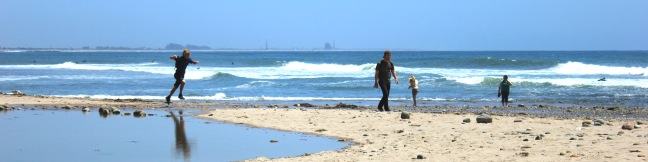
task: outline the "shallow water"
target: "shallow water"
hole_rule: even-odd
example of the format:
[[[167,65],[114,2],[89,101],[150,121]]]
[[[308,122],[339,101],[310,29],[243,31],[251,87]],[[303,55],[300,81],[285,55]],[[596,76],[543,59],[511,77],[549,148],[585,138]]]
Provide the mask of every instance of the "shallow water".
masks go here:
[[[300,155],[328,150],[335,150],[345,148],[349,143],[338,142],[336,139],[298,133],[256,128],[199,119],[186,114],[182,116],[174,111],[175,121],[173,116],[168,117],[169,113],[165,111],[146,111],[156,115],[139,118],[122,115],[111,115],[105,118],[101,117],[97,111],[84,113],[77,110],[64,111],[60,110],[17,110],[0,112],[0,131],[2,135],[0,139],[0,161],[10,161],[14,162],[23,161],[225,161],[242,160],[262,156],[273,158]],[[278,140],[273,144],[269,140]]]

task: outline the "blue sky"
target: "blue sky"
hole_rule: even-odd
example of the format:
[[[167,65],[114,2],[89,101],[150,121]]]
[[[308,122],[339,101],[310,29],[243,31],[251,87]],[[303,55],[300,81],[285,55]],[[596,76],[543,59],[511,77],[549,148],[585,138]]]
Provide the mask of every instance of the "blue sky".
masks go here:
[[[21,46],[40,47],[75,47],[104,45],[138,47],[161,47],[170,42],[189,44],[207,45],[216,48],[263,48],[266,39],[273,48],[321,48],[325,42],[335,41],[338,48],[355,49],[386,49],[455,50],[648,50],[648,1],[644,0],[477,0],[470,1],[454,0],[389,1],[375,0],[325,0],[320,1],[288,0],[234,0],[230,1],[202,0],[181,1],[177,0],[118,0],[104,1],[82,0],[0,0],[0,46],[11,47]]]

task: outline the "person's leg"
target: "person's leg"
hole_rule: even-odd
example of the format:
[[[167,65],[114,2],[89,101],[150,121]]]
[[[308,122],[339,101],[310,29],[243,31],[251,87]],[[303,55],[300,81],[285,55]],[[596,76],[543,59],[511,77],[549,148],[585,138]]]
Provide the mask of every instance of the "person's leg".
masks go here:
[[[385,92],[383,96],[385,99],[384,106],[384,110],[386,111],[390,111],[388,101],[389,103],[388,97],[389,99],[390,87],[390,81],[385,81],[386,93]]]
[[[413,107],[416,107],[417,106],[416,102],[416,98],[418,91],[417,89],[412,89],[412,95],[413,103]]]
[[[379,80],[379,85],[382,93],[382,97],[379,103],[378,108],[379,111],[384,111],[383,106],[384,108],[385,104],[387,97],[387,92],[386,87],[383,82],[384,81]]]
[[[186,83],[183,79],[182,82],[180,84],[179,94],[178,98],[184,100],[185,98],[183,96],[183,90]]]
[[[166,102],[170,102],[170,97],[173,95],[180,84],[180,81],[176,79],[176,81],[173,86],[169,94],[168,96],[167,94],[166,98],[165,96]]]

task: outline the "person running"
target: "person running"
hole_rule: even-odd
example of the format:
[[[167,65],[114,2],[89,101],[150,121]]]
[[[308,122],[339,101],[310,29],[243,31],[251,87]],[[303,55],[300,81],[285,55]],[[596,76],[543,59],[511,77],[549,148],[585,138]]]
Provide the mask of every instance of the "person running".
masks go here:
[[[409,86],[408,88],[412,90],[412,93],[413,107],[415,107],[417,106],[416,97],[419,91],[418,88],[418,82],[413,74],[410,74],[409,79]]]
[[[380,87],[382,93],[382,97],[378,105],[378,111],[390,111],[388,104],[388,99],[390,91],[390,79],[392,75],[398,85],[399,81],[395,72],[393,63],[391,61],[391,53],[388,49],[384,52],[383,59],[376,65],[375,72],[375,79],[374,88]]]
[[[510,91],[510,87],[512,84],[512,83],[508,81],[508,76],[504,74],[502,82],[499,84],[498,93],[498,97],[501,97],[501,102],[503,107],[508,107],[508,100]]]
[[[175,70],[174,77],[176,81],[175,82],[169,94],[170,95],[167,95],[165,99],[167,104],[171,103],[170,99],[178,87],[180,87],[180,89],[178,97],[179,99],[184,100],[183,94],[183,90],[186,82],[184,81],[184,77],[187,66],[191,63],[192,64],[198,64],[198,61],[195,61],[191,59],[191,52],[187,49],[185,48],[181,57],[174,55],[169,58],[175,61]]]

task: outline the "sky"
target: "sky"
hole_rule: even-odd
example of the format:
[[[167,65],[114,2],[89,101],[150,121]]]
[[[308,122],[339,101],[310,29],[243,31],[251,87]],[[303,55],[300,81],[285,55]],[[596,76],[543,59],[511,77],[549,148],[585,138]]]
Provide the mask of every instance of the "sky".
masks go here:
[[[375,0],[233,0],[229,1],[213,0],[115,0],[105,1],[83,0],[0,0],[0,47],[46,47],[78,48],[85,46],[163,47],[169,43],[207,45],[213,48],[264,48],[266,40],[271,48],[323,48],[325,42],[335,42],[338,49],[401,49],[424,50],[648,50],[648,0],[471,0],[413,0],[397,1]]]

